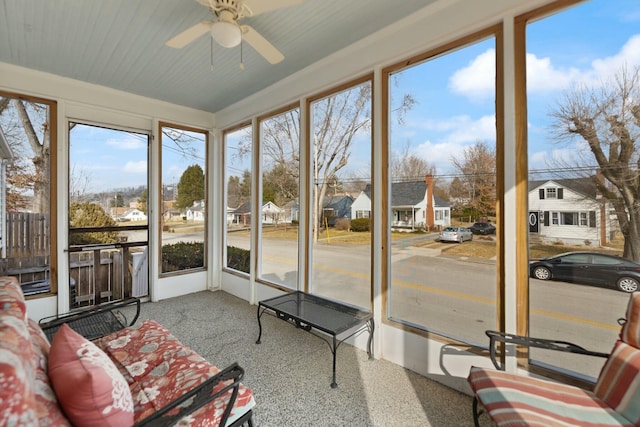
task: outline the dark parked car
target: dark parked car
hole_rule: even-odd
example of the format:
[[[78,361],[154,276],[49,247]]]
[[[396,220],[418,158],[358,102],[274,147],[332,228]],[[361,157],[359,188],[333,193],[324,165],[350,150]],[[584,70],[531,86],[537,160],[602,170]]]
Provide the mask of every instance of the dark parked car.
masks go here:
[[[473,234],[480,235],[486,235],[495,234],[496,230],[496,228],[492,223],[488,222],[477,222],[472,225],[473,226],[468,227],[472,232]]]
[[[640,280],[640,264],[617,256],[594,252],[569,252],[541,259],[530,260],[530,277],[542,280],[555,280],[612,287],[624,292],[633,292],[639,290]]]

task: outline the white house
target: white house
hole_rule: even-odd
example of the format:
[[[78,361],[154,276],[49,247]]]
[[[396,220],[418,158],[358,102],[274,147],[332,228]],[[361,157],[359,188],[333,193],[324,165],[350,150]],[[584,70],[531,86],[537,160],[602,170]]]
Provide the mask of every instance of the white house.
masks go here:
[[[261,222],[264,224],[278,224],[284,220],[284,210],[273,203],[274,202],[269,201],[262,204],[261,215]],[[251,202],[247,202],[237,208],[234,212],[235,217],[234,222],[238,224],[246,225],[250,225]]]
[[[425,180],[416,181],[396,182],[391,184],[392,227],[396,229],[407,229],[424,228],[431,229],[435,227],[445,227],[451,224],[450,204],[433,194],[433,183],[431,177],[427,176]],[[351,218],[369,218],[371,214],[371,187],[369,183],[351,205]]]
[[[186,218],[188,221],[192,221],[205,222],[205,203],[203,199],[198,201],[194,201],[192,206],[188,207],[186,211]]]
[[[561,242],[580,245],[603,245],[607,243],[610,237],[610,233],[617,229],[617,220],[608,214],[609,204],[596,190],[595,184],[592,178],[566,179],[530,181],[528,197],[529,209],[528,219],[530,236],[537,236],[544,242]]]
[[[121,221],[145,221],[147,220],[147,216],[145,213],[138,209],[134,208],[135,209],[129,209],[125,211],[122,215],[120,215],[118,219]]]

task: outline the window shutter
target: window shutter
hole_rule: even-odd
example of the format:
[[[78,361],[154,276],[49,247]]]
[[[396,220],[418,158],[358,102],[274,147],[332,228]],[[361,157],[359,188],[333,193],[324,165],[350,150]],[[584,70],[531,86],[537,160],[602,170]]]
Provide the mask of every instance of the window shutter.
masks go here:
[[[541,199],[541,200],[545,198],[545,189],[540,189],[539,192],[539,199]]]
[[[557,198],[559,199],[563,199],[563,188],[558,188],[557,191]]]
[[[596,226],[596,211],[590,211],[589,214],[589,227],[595,228]]]
[[[550,215],[549,211],[544,211],[544,226],[549,226],[550,219]]]

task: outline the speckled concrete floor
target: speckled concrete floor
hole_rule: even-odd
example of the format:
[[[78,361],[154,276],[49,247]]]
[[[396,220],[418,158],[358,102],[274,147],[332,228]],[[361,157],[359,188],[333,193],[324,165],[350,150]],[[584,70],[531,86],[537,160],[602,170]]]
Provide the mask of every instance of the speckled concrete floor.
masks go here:
[[[254,412],[254,425],[261,427],[314,426],[415,426],[453,427],[473,426],[470,397],[385,360],[369,360],[366,353],[347,344],[338,348],[337,376],[338,388],[331,389],[331,350],[322,340],[268,315],[262,317],[263,328],[262,345],[255,344],[258,332],[255,306],[224,292],[200,292],[155,303],[146,303],[142,305],[141,320],[149,318],[158,321],[171,331],[180,341],[191,347],[212,363],[221,368],[237,361],[245,370],[244,383],[252,389],[257,403]]]

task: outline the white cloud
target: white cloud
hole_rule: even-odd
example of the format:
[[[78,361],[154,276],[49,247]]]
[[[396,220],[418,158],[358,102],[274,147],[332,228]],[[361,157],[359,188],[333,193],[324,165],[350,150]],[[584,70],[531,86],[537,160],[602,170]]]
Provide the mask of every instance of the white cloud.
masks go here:
[[[488,115],[473,121],[469,116],[456,116],[446,120],[422,122],[422,127],[428,130],[444,133],[437,141],[428,140],[412,148],[411,153],[426,160],[430,164],[435,165],[439,173],[445,173],[451,170],[451,158],[461,156],[465,148],[474,144],[479,141],[487,142],[492,146],[495,142],[495,115]]]
[[[449,88],[455,93],[461,94],[473,99],[484,98],[493,96],[495,92],[495,49],[489,49],[472,60],[469,65],[456,71],[449,79]]]
[[[584,84],[592,86],[610,78],[624,66],[631,67],[640,65],[640,34],[633,36],[613,55],[593,60],[587,68],[569,67],[563,67],[554,64],[550,57],[539,57],[532,53],[527,53],[526,57],[527,67],[527,87],[529,91],[538,92],[549,92],[565,89],[574,84]],[[494,96],[495,63],[495,49],[489,49],[474,58],[469,64],[453,73],[449,80],[449,88],[455,93],[463,95],[471,99],[485,98]]]
[[[597,79],[606,79],[618,72],[621,69],[626,66],[631,67],[640,65],[640,34],[633,36],[625,43],[617,54],[600,59],[592,61],[593,73]]]
[[[125,164],[125,165],[123,169],[125,173],[140,174],[146,174],[147,172],[147,163],[146,161],[142,161],[134,162],[130,161]]]

